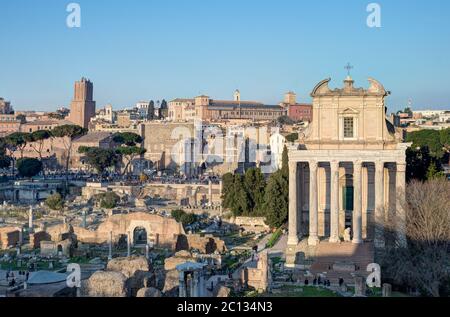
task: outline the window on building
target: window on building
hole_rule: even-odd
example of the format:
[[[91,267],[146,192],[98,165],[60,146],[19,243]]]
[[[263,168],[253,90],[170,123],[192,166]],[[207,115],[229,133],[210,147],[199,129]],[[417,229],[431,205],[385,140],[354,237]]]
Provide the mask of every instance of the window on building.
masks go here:
[[[350,117],[346,117],[345,119],[344,117],[344,138],[353,138],[354,136],[354,118]]]

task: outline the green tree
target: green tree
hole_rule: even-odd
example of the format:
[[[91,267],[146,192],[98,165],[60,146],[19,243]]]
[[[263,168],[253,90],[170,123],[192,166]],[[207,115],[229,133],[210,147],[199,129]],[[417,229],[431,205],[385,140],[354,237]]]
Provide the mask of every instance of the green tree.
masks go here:
[[[105,149],[96,147],[88,148],[84,147],[80,147],[79,152],[84,154],[86,159],[86,163],[90,165],[92,168],[96,169],[99,174],[103,176],[106,169],[115,166],[118,162],[118,158],[114,150],[110,149]]]
[[[27,139],[28,133],[20,132],[15,132],[5,137],[5,142],[7,146],[11,153],[10,155],[12,158],[14,151],[19,151],[20,153],[20,158],[23,158],[23,152],[27,144]]]
[[[0,168],[2,169],[10,167],[11,162],[11,158],[7,155],[7,151],[6,147],[5,140],[4,138],[0,138]]]
[[[440,142],[443,147],[447,153],[450,152],[450,128],[446,128],[448,129],[441,130],[440,133]]]
[[[406,151],[406,160],[407,164],[406,173],[406,178],[408,182],[414,179],[425,181],[426,179],[426,174],[431,162],[431,157],[429,152],[428,147],[423,147],[418,149],[408,148]]]
[[[181,209],[176,209],[171,211],[171,215],[177,222],[181,222],[181,219],[182,217],[185,213],[185,211]]]
[[[443,172],[438,169],[435,162],[431,162],[431,163],[428,168],[427,172],[426,177],[427,180],[431,180],[444,177],[445,176]]]
[[[227,173],[222,176],[222,200],[226,200],[228,196],[234,181],[234,175],[231,173]]]
[[[141,136],[135,133],[129,132],[124,132],[122,133],[117,133],[113,135],[113,141],[119,145],[134,146],[143,142],[143,140]]]
[[[46,198],[48,199],[45,200],[45,205],[51,209],[54,210],[62,210],[64,206],[64,201],[61,195],[62,194],[56,193]]]
[[[30,143],[31,148],[38,154],[40,160],[43,164],[43,175],[45,179],[45,166],[42,155],[44,147],[45,141],[51,138],[51,132],[47,130],[37,130],[39,131],[32,132],[25,136],[25,140],[29,143]]]
[[[247,194],[249,200],[247,204],[249,206],[249,210],[250,214],[254,215],[261,214],[263,211],[264,197],[264,193],[266,185],[264,176],[259,168],[251,168],[246,171],[244,178],[244,188]]]
[[[54,137],[62,138],[64,147],[66,152],[65,155],[65,164],[66,184],[67,186],[68,178],[68,173],[70,160],[72,152],[73,144],[73,140],[87,133],[87,129],[85,129],[77,125],[64,125],[60,126],[56,126],[52,131],[53,138]]]
[[[125,166],[122,174],[130,174],[129,167],[130,165],[135,158],[144,154],[145,154],[146,150],[138,145],[143,143],[143,138],[139,135],[134,133],[128,132],[121,133],[116,133],[113,137],[114,142],[121,146],[116,149],[116,153],[120,155],[125,161]]]
[[[288,135],[284,138],[289,142],[293,142],[297,141],[299,136],[298,133],[292,133]]]
[[[442,158],[444,154],[444,146],[441,142],[441,135],[442,135],[440,131],[432,130],[421,130],[408,133],[406,138],[407,142],[412,142],[412,148],[426,147],[429,149],[430,155],[438,159]]]
[[[286,146],[284,146],[282,154],[282,170],[281,168],[282,174],[283,176],[288,179],[289,175],[289,163],[288,150]]]
[[[189,213],[184,213],[186,214],[182,215],[180,220],[183,225],[185,226],[190,225],[196,222],[197,220],[197,216],[195,214]]]
[[[251,209],[250,201],[251,201],[248,193],[245,187],[243,179],[241,175],[237,174],[233,175],[230,174],[225,177],[227,185],[224,184],[223,202],[222,203],[224,208],[230,209],[234,216],[248,215]],[[232,176],[232,181],[230,180]]]
[[[11,164],[11,160],[10,157],[9,157],[5,155],[0,155],[0,169],[4,169],[9,168]]]
[[[289,188],[288,179],[283,175],[282,171],[278,171],[271,175],[268,181],[265,193],[265,202],[264,207],[266,222],[271,228],[276,228],[280,226],[286,222],[288,216],[289,194]]]
[[[142,155],[146,153],[146,149],[140,147],[134,146],[122,146],[116,149],[116,153],[120,155],[121,157],[125,159],[126,163],[123,172],[123,174],[129,174],[130,172],[129,167],[132,161],[137,157]]]
[[[42,170],[42,162],[37,159],[31,158],[22,158],[17,161],[17,165],[18,171],[20,176],[24,177],[31,178],[39,174]]]

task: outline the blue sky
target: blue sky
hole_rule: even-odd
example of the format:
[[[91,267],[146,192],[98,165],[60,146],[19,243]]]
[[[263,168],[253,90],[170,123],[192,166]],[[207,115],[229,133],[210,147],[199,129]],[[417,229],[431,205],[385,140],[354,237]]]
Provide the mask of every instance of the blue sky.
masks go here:
[[[231,98],[234,90],[239,87],[243,99],[262,101],[271,104],[278,103],[286,91],[292,90],[297,93],[299,101],[310,101],[309,94],[317,82],[328,77],[332,78],[331,86],[340,87],[346,74],[344,67],[348,61],[355,67],[352,73],[357,86],[367,86],[367,77],[377,78],[392,94],[388,100],[389,110],[395,110],[406,105],[410,97],[413,101],[413,108],[450,108],[450,0],[380,0],[376,1],[350,0],[130,0],[0,0],[0,96],[10,100],[16,109],[52,110],[59,106],[69,104],[73,94],[73,82],[85,76],[94,81],[94,96],[98,107],[111,102],[116,109],[129,106],[140,100],[172,99],[176,97],[190,97],[203,93],[217,99]],[[81,28],[69,29],[66,25],[66,7],[72,1],[81,5]],[[381,4],[381,28],[368,28],[366,7],[371,1]]]

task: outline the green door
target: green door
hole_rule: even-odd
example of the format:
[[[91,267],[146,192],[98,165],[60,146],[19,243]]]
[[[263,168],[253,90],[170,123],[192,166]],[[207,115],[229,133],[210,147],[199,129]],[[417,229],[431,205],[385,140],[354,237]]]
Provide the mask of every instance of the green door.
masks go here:
[[[343,209],[347,211],[353,211],[354,195],[354,188],[351,186],[347,187],[343,187]]]

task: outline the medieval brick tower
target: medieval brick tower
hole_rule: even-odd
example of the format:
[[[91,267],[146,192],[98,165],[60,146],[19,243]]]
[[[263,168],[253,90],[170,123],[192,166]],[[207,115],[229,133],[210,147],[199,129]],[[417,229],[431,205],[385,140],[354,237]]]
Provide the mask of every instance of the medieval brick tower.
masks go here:
[[[94,100],[93,102],[93,86],[92,82],[87,79],[83,77],[80,81],[75,82],[74,97],[71,103],[71,109],[70,113],[69,120],[70,121],[84,128],[87,128],[91,118],[95,116],[95,111],[96,105]]]

